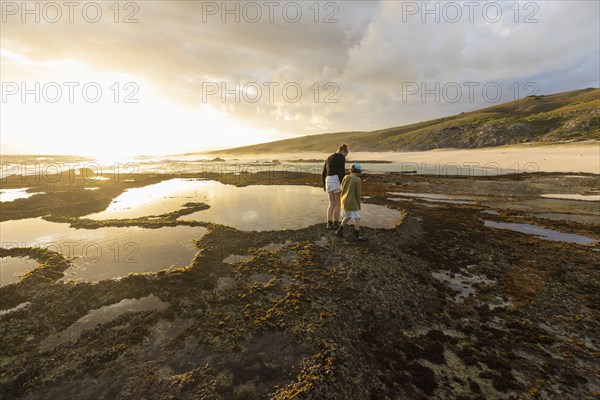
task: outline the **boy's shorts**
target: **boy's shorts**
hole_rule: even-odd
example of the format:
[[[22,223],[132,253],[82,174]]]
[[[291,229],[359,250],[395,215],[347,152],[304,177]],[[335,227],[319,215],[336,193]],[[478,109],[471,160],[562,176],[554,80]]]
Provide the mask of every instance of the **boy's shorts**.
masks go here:
[[[350,211],[342,210],[342,214],[341,212],[343,218],[349,218],[360,219],[361,217],[361,211]]]
[[[331,176],[327,176],[326,179],[325,183],[326,187],[326,192],[331,193],[340,193],[341,191],[341,186],[338,175],[333,175]]]

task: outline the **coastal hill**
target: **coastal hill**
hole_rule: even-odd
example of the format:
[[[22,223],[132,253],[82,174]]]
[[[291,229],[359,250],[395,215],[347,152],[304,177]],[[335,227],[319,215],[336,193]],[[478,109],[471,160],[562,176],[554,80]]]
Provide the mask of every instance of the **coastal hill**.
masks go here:
[[[590,88],[549,95],[531,96],[519,100],[453,116],[397,127],[367,132],[362,131],[319,134],[230,149],[216,151],[212,154],[243,154],[276,153],[331,150],[343,142],[347,143],[353,151],[423,151],[441,148],[451,148],[470,149],[532,142],[543,143],[570,141],[600,140],[600,89]]]

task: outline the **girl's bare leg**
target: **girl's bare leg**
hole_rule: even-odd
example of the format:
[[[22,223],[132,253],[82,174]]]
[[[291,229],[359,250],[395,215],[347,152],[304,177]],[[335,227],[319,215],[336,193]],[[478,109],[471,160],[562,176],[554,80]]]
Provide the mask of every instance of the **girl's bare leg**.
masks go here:
[[[330,192],[328,193],[329,197],[329,203],[327,211],[327,221],[333,221],[333,217],[335,206],[335,194]]]
[[[333,194],[334,198],[334,209],[333,216],[335,221],[339,221],[341,208],[341,192],[339,193],[335,193]]]

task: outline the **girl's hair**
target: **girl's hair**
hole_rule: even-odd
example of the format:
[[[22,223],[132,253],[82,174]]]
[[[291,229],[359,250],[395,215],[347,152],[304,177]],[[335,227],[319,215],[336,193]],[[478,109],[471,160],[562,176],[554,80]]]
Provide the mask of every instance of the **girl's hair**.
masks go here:
[[[342,152],[343,151],[347,153],[348,151],[348,147],[346,143],[343,143],[343,144],[339,146],[338,151],[338,152]]]

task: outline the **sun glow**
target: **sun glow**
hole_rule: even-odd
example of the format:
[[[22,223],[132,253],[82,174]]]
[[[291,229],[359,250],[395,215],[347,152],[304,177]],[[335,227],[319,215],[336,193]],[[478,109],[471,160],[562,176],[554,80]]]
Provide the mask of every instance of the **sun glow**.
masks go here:
[[[172,100],[142,76],[116,71],[98,71],[89,65],[75,60],[34,61],[22,54],[2,49],[2,119],[0,126],[2,133],[2,153],[75,154],[105,159],[113,159],[142,154],[156,155],[202,151],[237,146],[275,139],[280,132],[245,127],[223,110],[219,110],[201,102],[196,106],[185,105]]]

